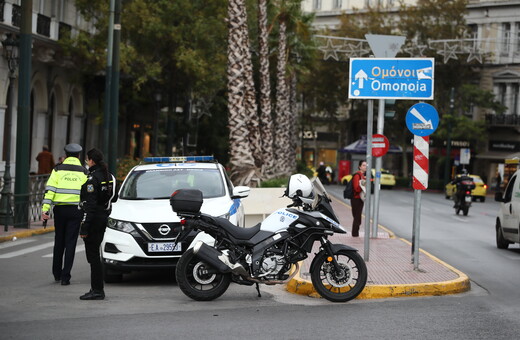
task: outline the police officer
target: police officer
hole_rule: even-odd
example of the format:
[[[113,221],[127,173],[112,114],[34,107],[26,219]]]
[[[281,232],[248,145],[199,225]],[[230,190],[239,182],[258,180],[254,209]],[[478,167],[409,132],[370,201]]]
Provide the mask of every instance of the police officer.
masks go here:
[[[46,192],[44,196],[42,210],[42,219],[45,220],[49,219],[49,209],[53,206],[54,219],[55,225],[55,240],[53,252],[53,259],[52,272],[56,282],[61,281],[61,285],[70,285],[71,271],[73,265],[77,240],[82,216],[81,211],[77,208],[80,201],[80,189],[87,179],[87,171],[81,164],[79,157],[82,147],[77,144],[67,144],[64,149],[66,154],[66,158],[63,163],[56,166],[52,171],[46,186]]]
[[[83,239],[85,243],[86,258],[91,268],[91,290],[79,298],[82,300],[103,300],[105,296],[104,290],[102,265],[100,257],[100,246],[103,239],[107,223],[108,217],[111,211],[111,203],[117,199],[116,188],[116,181],[113,175],[108,172],[107,165],[103,160],[103,156],[102,152],[94,148],[87,152],[86,162],[89,168],[89,172],[88,179],[81,188],[81,207],[84,212],[80,230],[80,235]]]

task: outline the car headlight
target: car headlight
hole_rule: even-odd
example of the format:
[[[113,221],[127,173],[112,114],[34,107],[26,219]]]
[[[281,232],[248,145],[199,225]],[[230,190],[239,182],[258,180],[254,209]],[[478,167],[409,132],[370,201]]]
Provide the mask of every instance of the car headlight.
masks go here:
[[[108,220],[107,226],[112,229],[131,234],[137,234],[137,232],[132,224],[132,223],[126,221],[122,221],[110,218]]]

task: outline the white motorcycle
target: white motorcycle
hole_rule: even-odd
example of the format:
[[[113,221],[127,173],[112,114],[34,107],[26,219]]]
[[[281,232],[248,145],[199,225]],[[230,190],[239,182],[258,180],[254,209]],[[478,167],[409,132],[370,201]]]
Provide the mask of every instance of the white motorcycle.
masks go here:
[[[358,296],[365,286],[367,278],[367,268],[363,259],[354,248],[341,244],[332,244],[327,238],[335,233],[346,233],[335,215],[326,192],[319,180],[312,182],[304,175],[298,174],[290,177],[285,194],[294,201],[286,208],[275,211],[262,222],[251,228],[240,228],[230,223],[227,219],[210,216],[199,212],[202,202],[202,193],[198,190],[177,190],[170,199],[171,207],[181,218],[183,229],[177,241],[180,242],[193,230],[203,231],[214,238],[213,246],[200,241],[182,255],[176,267],[176,275],[179,286],[186,295],[195,300],[206,301],[216,299],[226,291],[231,281],[245,285],[255,285],[260,297],[259,283],[271,285],[287,283],[298,271],[298,263],[307,258],[317,240],[321,245],[319,251],[314,258],[310,267],[311,280],[317,292],[325,298],[333,302],[346,302]]]

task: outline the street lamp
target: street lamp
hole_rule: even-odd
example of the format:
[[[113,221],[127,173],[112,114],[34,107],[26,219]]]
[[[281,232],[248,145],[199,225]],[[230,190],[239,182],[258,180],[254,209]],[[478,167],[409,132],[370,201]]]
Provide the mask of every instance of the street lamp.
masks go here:
[[[4,185],[1,192],[0,205],[0,221],[2,221],[6,232],[8,230],[8,226],[12,221],[12,215],[10,203],[10,197],[12,196],[11,185],[10,165],[11,151],[12,114],[14,98],[14,88],[15,74],[18,64],[19,46],[18,41],[10,32],[2,42],[3,50],[3,55],[7,62],[9,70],[9,85],[5,123],[6,127],[5,162],[5,167],[3,179]]]

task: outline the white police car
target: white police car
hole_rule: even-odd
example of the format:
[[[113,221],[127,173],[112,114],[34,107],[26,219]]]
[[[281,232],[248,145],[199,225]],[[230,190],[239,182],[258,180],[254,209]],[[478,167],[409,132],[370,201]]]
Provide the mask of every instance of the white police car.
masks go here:
[[[120,189],[118,201],[113,204],[112,211],[101,247],[106,282],[120,282],[123,274],[138,270],[173,268],[182,254],[197,239],[207,239],[208,235],[192,233],[182,244],[175,242],[180,230],[179,217],[171,210],[169,198],[176,189],[189,188],[201,190],[203,194],[203,204],[200,211],[214,216],[225,217],[238,226],[244,227],[244,215],[241,200],[249,195],[249,187],[241,186],[233,187],[222,165],[213,160],[212,156],[190,156],[186,157],[151,157],[143,159],[148,163],[136,166],[128,174]]]

